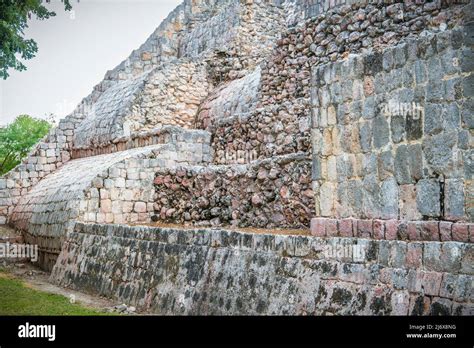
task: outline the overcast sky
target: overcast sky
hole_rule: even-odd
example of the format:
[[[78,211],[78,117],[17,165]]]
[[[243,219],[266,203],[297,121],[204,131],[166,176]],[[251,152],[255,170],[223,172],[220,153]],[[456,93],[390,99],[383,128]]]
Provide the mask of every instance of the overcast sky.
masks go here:
[[[25,37],[34,39],[38,44],[39,50],[35,58],[26,62],[27,71],[19,72],[10,70],[10,76],[6,81],[0,80],[0,124],[11,122],[17,115],[24,114],[43,118],[50,113],[63,117],[70,113],[92,90],[94,86],[102,80],[107,70],[111,70],[126,58],[148,38],[166,16],[179,4],[182,0],[82,0],[78,3],[72,0],[73,12],[65,12],[60,0],[53,0],[48,7],[56,12],[57,16],[44,21],[31,20]]]

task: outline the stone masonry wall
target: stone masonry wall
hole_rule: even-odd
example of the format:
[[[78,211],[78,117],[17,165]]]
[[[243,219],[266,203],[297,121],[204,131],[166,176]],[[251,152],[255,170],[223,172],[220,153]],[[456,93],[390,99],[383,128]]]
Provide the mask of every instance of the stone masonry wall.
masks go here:
[[[197,116],[197,128],[208,130],[212,132],[218,126],[219,122],[238,116],[248,114],[254,111],[258,102],[259,94],[261,72],[260,68],[256,68],[254,72],[247,74],[245,77],[223,84],[212,92],[205,102],[200,105],[199,112]]]
[[[102,146],[115,141],[134,132],[150,130],[165,125],[177,125],[187,128],[193,127],[199,106],[209,94],[214,86],[222,82],[217,76],[224,81],[244,76],[248,69],[253,70],[259,61],[269,53],[283,24],[283,17],[280,9],[264,1],[246,2],[229,0],[224,2],[212,2],[206,5],[202,4],[202,18],[194,23],[186,23],[173,44],[180,45],[179,54],[173,60],[149,65],[141,74],[133,73],[110,84],[99,94],[94,97],[94,101],[77,130],[74,139],[74,146],[81,149]]]
[[[473,244],[446,242],[369,241],[365,239],[341,238],[324,239],[315,237],[250,234],[220,230],[181,230],[158,228],[76,224],[74,232],[69,235],[50,278],[55,284],[115,299],[161,315],[450,315],[473,315]]]
[[[41,267],[51,270],[66,234],[70,231],[75,221],[106,223],[127,223],[150,222],[153,211],[154,194],[153,183],[155,172],[161,168],[172,168],[179,164],[198,165],[209,161],[211,157],[209,145],[210,135],[202,131],[176,133],[169,139],[168,143],[136,148],[104,155],[84,158],[71,161],[39,182],[26,194],[22,195],[12,212],[9,223],[23,233],[27,242],[39,246]]]
[[[232,123],[222,125],[216,129],[213,144],[217,154],[230,152],[230,148],[245,151],[250,143],[261,158],[301,151],[310,151],[310,102],[311,70],[319,65],[345,58],[350,54],[357,54],[373,51],[379,52],[398,43],[408,37],[417,37],[420,33],[430,31],[436,32],[462,25],[463,21],[468,23],[472,5],[464,2],[443,6],[436,2],[423,4],[412,2],[395,1],[391,4],[361,1],[350,5],[343,5],[330,9],[323,15],[310,19],[299,25],[284,32],[270,58],[262,63],[261,99],[255,112],[245,119],[236,118]],[[225,163],[223,158],[216,156],[216,163]]]
[[[366,219],[473,221],[473,173],[472,110],[470,106],[473,95],[472,44],[462,30],[453,30],[410,41],[380,53],[352,57],[345,61],[321,66],[314,70],[313,102],[314,110],[314,127],[312,131],[314,162],[313,178],[315,183],[318,216],[338,218],[352,217]]]
[[[71,158],[71,150],[75,147],[75,155],[80,152],[82,156],[87,153],[93,154],[108,153],[125,141],[139,128],[150,130],[162,124],[180,124],[177,117],[172,117],[164,111],[169,111],[170,106],[163,107],[161,112],[154,114],[149,108],[154,107],[159,96],[166,99],[170,97],[178,102],[178,114],[186,119],[182,121],[184,126],[189,126],[191,116],[183,112],[184,108],[190,107],[195,109],[206,88],[206,81],[199,79],[200,88],[196,93],[196,98],[189,104],[181,105],[182,94],[189,91],[166,92],[155,96],[156,91],[151,91],[145,87],[145,81],[153,69],[176,60],[180,55],[180,45],[188,34],[201,23],[205,23],[228,5],[222,1],[186,0],[176,8],[141,47],[133,52],[123,63],[107,73],[103,81],[95,87],[92,93],[84,99],[71,115],[61,121],[58,128],[51,131],[50,135],[34,149],[21,165],[0,179],[0,224],[5,224],[20,196],[24,195],[41,179],[58,169]],[[144,104],[140,106],[140,119],[131,124],[119,122],[128,114],[137,115],[130,104],[141,88],[145,89]],[[182,84],[182,75],[176,81],[172,80],[170,84]],[[154,82],[162,81],[157,77],[146,85],[151,88]],[[191,68],[190,72],[185,74],[185,79],[197,72]],[[270,29],[278,33],[278,26]],[[251,31],[252,26],[247,26],[245,31]],[[107,149],[103,149],[105,144]]]
[[[60,121],[58,127],[50,131],[44,139],[38,143],[23,162],[11,171],[0,178],[0,225],[6,224],[19,198],[24,195],[43,178],[55,171],[70,160],[74,130],[82,118],[72,115]]]
[[[175,125],[188,129],[195,128],[196,118],[200,105],[208,95],[212,87],[209,83],[205,64],[198,62],[196,63],[187,59],[182,59],[175,63],[168,64],[154,71],[146,82],[144,87],[133,104],[131,116],[127,118],[128,127],[132,133],[141,132],[162,127],[166,125]]]
[[[311,188],[311,158],[304,154],[295,154],[266,160],[253,162],[249,165],[209,166],[205,167],[179,167],[174,170],[162,169],[157,172],[155,180],[156,198],[154,220],[177,223],[190,223],[200,226],[236,225],[242,227],[263,227],[267,228],[280,227],[305,228],[309,225],[310,220],[314,215],[313,192]]]

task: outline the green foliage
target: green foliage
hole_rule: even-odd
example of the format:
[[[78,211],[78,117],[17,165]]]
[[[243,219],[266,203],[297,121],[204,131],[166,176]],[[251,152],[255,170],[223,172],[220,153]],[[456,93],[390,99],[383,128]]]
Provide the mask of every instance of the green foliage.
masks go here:
[[[106,313],[84,307],[78,304],[71,304],[66,297],[39,291],[26,287],[24,283],[7,275],[0,272],[0,315],[20,315],[63,316],[67,315],[86,316],[107,315]]]
[[[3,128],[0,128],[0,175],[2,175],[14,168],[25,157],[35,144],[47,134],[51,127],[51,125],[47,121],[33,118],[27,115],[21,115],[16,118],[14,122]]]
[[[24,37],[24,31],[28,26],[27,22],[34,14],[38,20],[44,20],[56,15],[55,12],[49,11],[43,4],[43,0],[0,0],[0,78],[6,79],[9,75],[7,71],[11,68],[21,71],[26,70],[26,66],[18,59],[28,60],[34,57],[38,49],[37,45],[35,41]],[[65,5],[65,10],[69,11],[71,7],[69,0],[62,0]]]

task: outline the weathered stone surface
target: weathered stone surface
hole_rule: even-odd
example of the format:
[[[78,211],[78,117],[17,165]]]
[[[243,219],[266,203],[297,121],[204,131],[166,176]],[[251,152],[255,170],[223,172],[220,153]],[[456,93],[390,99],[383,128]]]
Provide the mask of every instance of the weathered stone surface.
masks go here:
[[[231,224],[243,227],[306,227],[314,214],[313,193],[311,186],[311,167],[310,159],[302,153],[294,155],[278,157],[272,160],[258,161],[248,165],[234,165],[202,167],[180,167],[176,171],[164,169],[157,172],[155,180],[156,198],[155,213],[158,220],[169,222],[189,222],[206,225],[214,224],[221,225]],[[172,216],[166,216],[165,212],[171,209],[176,210]],[[185,219],[186,213],[192,214],[190,219]],[[218,216],[219,221],[215,220]]]
[[[209,315],[213,314],[296,315],[352,314],[363,315],[407,315],[409,308],[409,296],[435,296],[434,304],[455,298],[459,304],[471,311],[473,306],[469,293],[473,279],[471,274],[442,273],[437,269],[459,270],[460,261],[469,256],[462,243],[453,243],[441,249],[436,242],[415,243],[376,241],[369,244],[357,239],[248,234],[223,230],[184,230],[157,228],[77,224],[68,239],[50,278],[59,285],[88,291],[125,302],[140,309],[164,315]],[[432,257],[427,251],[434,250],[445,259],[446,264]],[[111,252],[96,254],[92,251],[105,246]],[[424,270],[420,270],[422,252],[428,259],[423,264]],[[428,311],[437,312],[439,305],[428,305]],[[121,276],[121,282],[109,282],[112,276]],[[151,252],[156,256],[150,259],[146,256]],[[412,310],[411,314],[421,314]]]
[[[153,212],[145,203],[153,203],[153,181],[155,170],[166,167],[170,168],[182,164],[201,164],[206,161],[202,143],[194,143],[193,136],[188,143],[178,141],[180,130],[174,129],[175,141],[167,144],[148,146],[110,154],[74,160],[69,162],[42,180],[20,199],[11,214],[10,223],[23,232],[28,243],[39,244],[40,256],[39,264],[46,269],[51,269],[67,233],[72,227],[75,221],[118,223],[127,223],[148,222]],[[136,201],[134,211],[127,206]],[[202,134],[202,131],[187,131],[192,133]],[[182,144],[191,145],[189,148]]]
[[[445,183],[444,200],[444,204],[445,214],[444,218],[447,220],[452,220],[456,221],[463,218],[465,216],[464,209],[465,204],[464,191],[464,181],[459,179],[447,179]]]
[[[313,236],[251,235],[219,230],[151,230],[121,226],[80,225],[66,243],[52,279],[125,300],[136,301],[138,306],[164,314],[462,314],[472,312],[472,244],[474,240],[472,200],[472,91],[471,36],[464,33],[469,13],[462,4],[374,3],[324,0],[250,1],[226,0],[197,1],[185,0],[143,45],[102,81],[78,108],[41,142],[21,165],[0,181],[0,224],[8,221],[24,231],[27,241],[41,245],[43,266],[51,269],[62,242],[76,221],[104,224],[133,224],[164,221],[202,226],[285,227],[307,228],[311,219]],[[188,128],[201,128],[207,131],[184,131]]]
[[[440,184],[437,180],[433,179],[424,179],[420,180],[416,186],[417,198],[417,206],[420,213],[425,216],[432,217],[436,217],[440,216],[441,209],[440,206]]]

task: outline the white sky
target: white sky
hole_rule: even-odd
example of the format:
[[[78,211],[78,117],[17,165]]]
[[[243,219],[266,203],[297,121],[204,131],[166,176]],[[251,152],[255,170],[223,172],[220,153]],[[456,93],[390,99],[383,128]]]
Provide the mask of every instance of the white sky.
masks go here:
[[[62,118],[71,112],[92,90],[94,86],[102,80],[107,70],[111,70],[124,60],[148,38],[161,22],[183,0],[79,0],[71,0],[73,12],[65,12],[62,3],[58,0],[54,0],[47,6],[56,12],[56,16],[44,21],[32,19],[25,33],[27,38],[33,38],[38,43],[38,52],[35,58],[25,62],[28,70],[21,72],[10,70],[10,77],[5,81],[0,79],[0,124],[10,123],[19,114],[28,114],[34,117],[44,118],[51,113]]]

